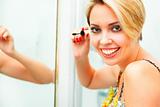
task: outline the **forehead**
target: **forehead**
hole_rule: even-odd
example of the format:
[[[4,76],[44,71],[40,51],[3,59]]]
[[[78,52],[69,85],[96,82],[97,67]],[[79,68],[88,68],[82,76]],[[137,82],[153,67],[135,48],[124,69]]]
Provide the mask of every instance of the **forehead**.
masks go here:
[[[92,9],[90,13],[90,18],[89,16],[90,23],[109,23],[113,22],[118,21],[118,19],[113,10],[108,6],[104,4],[96,4]]]

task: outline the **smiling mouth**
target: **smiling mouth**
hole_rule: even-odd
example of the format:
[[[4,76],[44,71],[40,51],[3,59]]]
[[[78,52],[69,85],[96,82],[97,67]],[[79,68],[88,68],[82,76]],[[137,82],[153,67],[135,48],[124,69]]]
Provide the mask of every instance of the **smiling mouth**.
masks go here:
[[[101,49],[102,53],[106,56],[110,57],[115,55],[116,53],[120,48],[119,46],[118,48],[106,49]]]

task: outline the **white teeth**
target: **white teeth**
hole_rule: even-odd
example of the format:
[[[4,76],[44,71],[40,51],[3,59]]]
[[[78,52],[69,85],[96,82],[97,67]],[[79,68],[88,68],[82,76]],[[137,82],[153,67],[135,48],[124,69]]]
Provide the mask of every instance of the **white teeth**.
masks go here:
[[[103,50],[102,48],[102,52],[107,55],[109,55],[117,51],[119,49],[115,49]]]

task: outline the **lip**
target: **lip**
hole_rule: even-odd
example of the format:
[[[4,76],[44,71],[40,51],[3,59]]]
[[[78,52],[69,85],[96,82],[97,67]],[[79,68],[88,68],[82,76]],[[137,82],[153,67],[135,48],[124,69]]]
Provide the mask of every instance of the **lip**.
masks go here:
[[[105,58],[111,58],[115,57],[120,49],[120,47],[115,47],[117,48],[102,48],[100,49],[102,54]]]

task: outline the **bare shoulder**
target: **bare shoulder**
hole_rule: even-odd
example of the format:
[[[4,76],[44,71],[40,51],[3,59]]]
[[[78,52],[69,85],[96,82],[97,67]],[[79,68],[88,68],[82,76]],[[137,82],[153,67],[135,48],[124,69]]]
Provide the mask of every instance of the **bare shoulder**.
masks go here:
[[[147,107],[151,107],[147,105],[152,105],[154,107],[153,104],[156,104],[157,102],[160,98],[160,84],[159,86],[160,80],[160,73],[157,68],[158,66],[156,68],[156,63],[155,65],[151,62],[144,60],[139,60],[141,61],[136,61],[132,63],[127,66],[124,72],[124,76],[125,90],[125,99],[129,99],[127,100],[131,103],[129,104],[137,104],[137,106],[140,105]],[[160,103],[158,104],[159,106],[160,104]],[[142,99],[144,100],[141,100]]]
[[[160,68],[159,65],[159,64],[152,62],[154,61],[146,60],[138,60],[140,61],[136,61],[129,64],[128,65],[125,70],[126,77],[127,76],[132,77],[137,76],[135,77],[140,76],[145,77],[144,74],[147,76],[147,73],[150,78],[152,75],[157,75],[159,78],[160,74],[160,71],[158,69]]]

